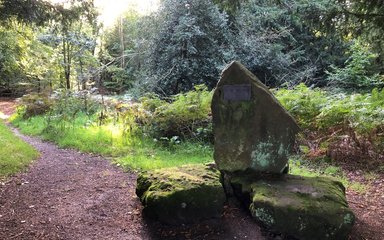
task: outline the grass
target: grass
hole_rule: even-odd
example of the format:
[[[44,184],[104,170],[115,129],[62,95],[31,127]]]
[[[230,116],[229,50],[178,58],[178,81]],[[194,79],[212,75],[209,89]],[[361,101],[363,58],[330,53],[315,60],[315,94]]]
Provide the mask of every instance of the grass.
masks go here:
[[[146,170],[168,167],[180,166],[184,164],[212,162],[212,147],[189,142],[184,142],[179,145],[174,145],[170,147],[164,147],[148,138],[128,135],[123,135],[122,125],[112,123],[101,126],[94,125],[88,117],[79,115],[72,124],[59,123],[51,124],[48,128],[47,117],[41,116],[32,117],[27,120],[16,117],[12,117],[12,123],[19,128],[22,133],[30,135],[40,135],[43,139],[56,142],[61,147],[65,147],[74,148],[84,152],[89,152],[114,157],[114,162],[125,169]]]
[[[131,154],[121,157],[117,158],[115,162],[125,168],[132,169],[136,169],[147,170],[160,168],[167,167],[171,167],[180,166],[185,164],[200,163],[204,163],[213,162],[212,153],[212,147],[205,147],[198,144],[192,143],[184,143],[180,145],[176,146],[171,150],[161,147],[157,146],[154,144],[147,143],[142,146],[138,148],[132,150]]]
[[[33,160],[37,158],[39,154],[34,148],[15,136],[5,125],[1,120],[0,123],[0,178],[4,178],[12,175],[16,173],[24,170]]]

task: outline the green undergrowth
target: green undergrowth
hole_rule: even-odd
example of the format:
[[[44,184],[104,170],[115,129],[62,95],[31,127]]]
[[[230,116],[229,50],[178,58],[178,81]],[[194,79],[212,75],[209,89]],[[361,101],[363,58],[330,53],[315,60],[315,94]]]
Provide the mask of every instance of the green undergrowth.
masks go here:
[[[113,162],[127,170],[147,170],[179,166],[187,164],[202,163],[212,162],[213,149],[211,145],[206,145],[185,141],[177,144],[164,146],[150,138],[143,136],[136,136],[124,135],[122,126],[118,124],[108,124],[101,126],[89,123],[93,121],[85,116],[78,116],[70,126],[64,126],[63,123],[47,125],[47,116],[37,116],[24,120],[15,116],[12,121],[15,126],[19,127],[22,133],[32,135],[40,135],[43,139],[56,142],[61,147],[68,147],[78,149],[84,152],[90,152],[113,157]],[[320,161],[316,163],[301,158],[298,156],[290,160],[290,174],[312,177],[321,176],[328,176],[342,182],[345,186],[358,192],[363,193],[367,191],[368,187],[357,182],[349,182],[339,167]]]
[[[0,179],[14,174],[18,172],[23,171],[33,160],[37,158],[39,154],[34,148],[17,137],[8,129],[2,121],[0,121]]]
[[[115,163],[127,169],[152,169],[177,166],[190,163],[204,163],[212,161],[212,149],[213,136],[210,106],[212,92],[203,86],[196,86],[195,90],[164,99],[152,94],[144,96],[135,102],[111,97],[101,101],[90,95],[70,92],[59,92],[47,101],[37,101],[41,96],[26,99],[24,106],[19,109],[18,114],[12,121],[24,134],[38,135],[47,140],[53,141],[62,147],[69,147],[106,156],[112,156]],[[352,166],[357,159],[362,163],[372,162],[371,166],[377,166],[383,151],[384,115],[382,108],[384,101],[384,89],[375,89],[368,93],[335,93],[315,88],[310,88],[302,84],[293,89],[279,89],[273,91],[279,101],[295,118],[303,131],[299,138],[301,159],[311,156],[318,156],[321,164],[314,166],[311,159],[291,162],[291,173],[306,176],[326,175],[336,177],[345,185],[363,192],[365,187],[347,181],[338,165],[338,158],[347,159]],[[28,111],[28,109],[37,109],[36,104],[46,103],[45,112],[42,116],[39,111]],[[335,158],[326,162],[326,154]]]
[[[204,146],[199,143],[190,142],[186,141],[182,143],[167,144],[167,146],[163,146],[162,143],[150,138],[143,136],[137,136],[126,133],[122,125],[117,123],[110,123],[99,126],[94,122],[97,120],[81,114],[71,123],[55,122],[49,122],[49,116],[37,116],[26,119],[17,116],[13,116],[12,123],[19,128],[22,133],[30,135],[41,136],[43,139],[55,142],[61,147],[65,147],[74,148],[84,152],[89,152],[113,157],[115,163],[126,169],[143,170],[179,166],[184,164],[199,163],[206,163],[212,161],[212,147],[209,145]]]

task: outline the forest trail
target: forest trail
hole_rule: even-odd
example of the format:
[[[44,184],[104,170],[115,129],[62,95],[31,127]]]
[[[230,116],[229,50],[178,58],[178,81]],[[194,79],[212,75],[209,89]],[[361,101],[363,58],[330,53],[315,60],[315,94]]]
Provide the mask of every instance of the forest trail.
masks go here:
[[[111,165],[109,161],[97,155],[87,154],[70,149],[61,149],[51,143],[45,142],[35,137],[24,136],[14,129],[15,134],[36,148],[40,153],[40,158],[35,161],[26,172],[18,174],[4,182],[0,182],[0,239],[93,239],[231,239],[285,239],[280,236],[266,233],[257,225],[245,211],[235,207],[227,206],[221,218],[216,220],[211,220],[192,225],[174,226],[164,226],[157,222],[147,221],[141,214],[142,207],[135,193],[136,181],[136,174],[132,172],[125,173],[118,167]],[[384,239],[384,229],[382,217],[384,213],[384,176],[379,176],[366,194],[358,194],[347,190],[347,197],[353,210],[358,217],[350,239]],[[15,101],[0,99],[0,110],[6,118],[14,111]],[[360,178],[353,172],[353,178]]]
[[[0,187],[0,239],[148,239],[143,230],[145,224],[141,216],[141,206],[135,195],[135,187],[136,179],[135,174],[124,172],[99,156],[81,153],[74,150],[60,149],[52,143],[44,142],[36,138],[23,136],[14,130],[16,134],[37,149],[41,155],[39,159],[35,161],[27,172],[17,175]]]

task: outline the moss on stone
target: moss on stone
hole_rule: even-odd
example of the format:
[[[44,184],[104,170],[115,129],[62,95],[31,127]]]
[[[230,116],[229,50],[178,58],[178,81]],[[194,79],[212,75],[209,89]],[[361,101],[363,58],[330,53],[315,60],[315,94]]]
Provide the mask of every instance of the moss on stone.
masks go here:
[[[311,178],[289,175],[276,178],[264,179],[257,179],[247,176],[237,176],[232,179],[232,183],[237,194],[242,196],[249,195],[248,199],[249,208],[253,217],[264,226],[273,231],[293,236],[300,239],[347,239],[354,222],[354,216],[352,212],[349,208],[345,196],[345,190],[341,183],[328,178],[320,177]]]
[[[207,165],[187,165],[175,168],[166,168],[142,173],[138,176],[136,192],[144,206],[144,210],[148,216],[155,218],[163,222],[171,224],[177,224],[195,222],[204,219],[220,216],[225,200],[225,195],[220,180],[220,172]]]

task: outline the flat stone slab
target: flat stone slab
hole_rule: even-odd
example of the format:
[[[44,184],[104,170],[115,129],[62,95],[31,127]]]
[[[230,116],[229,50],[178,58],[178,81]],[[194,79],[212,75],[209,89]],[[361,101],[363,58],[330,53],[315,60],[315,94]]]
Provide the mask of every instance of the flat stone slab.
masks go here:
[[[345,196],[345,189],[341,183],[328,178],[318,177],[314,178],[288,175],[276,179],[262,180],[256,180],[251,176],[238,176],[232,178],[232,183],[236,194],[242,198],[246,204],[249,204],[249,208],[252,215],[257,221],[271,231],[280,233],[300,239],[306,239],[310,240],[315,239],[347,239],[352,228],[355,218],[353,213],[349,208]]]
[[[231,62],[223,72],[214,93],[211,106],[212,110],[214,137],[214,158],[217,165],[220,170],[231,172],[240,171],[251,169],[259,172],[282,173],[287,165],[288,157],[292,150],[295,140],[295,136],[299,128],[292,116],[285,110],[264,84],[259,81],[254,75],[238,62]]]
[[[144,211],[147,216],[157,219],[161,222],[169,224],[175,224],[192,223],[211,218],[220,217],[226,198],[223,188],[220,182],[220,172],[208,165],[198,164],[196,165],[187,165],[175,168],[167,168],[140,173],[137,180],[136,194],[140,199],[144,207]]]

